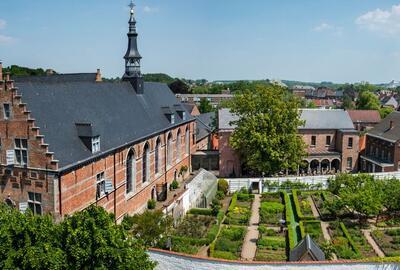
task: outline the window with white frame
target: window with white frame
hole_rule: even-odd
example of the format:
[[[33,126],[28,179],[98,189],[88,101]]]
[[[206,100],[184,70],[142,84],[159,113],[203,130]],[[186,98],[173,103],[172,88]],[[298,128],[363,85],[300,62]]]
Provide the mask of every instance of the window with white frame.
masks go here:
[[[92,153],[95,153],[100,151],[100,136],[95,136],[97,137],[93,137],[91,141],[92,145]]]
[[[28,192],[28,206],[34,214],[41,215],[42,213],[42,198],[40,193],[30,192]]]
[[[16,164],[21,165],[27,165],[28,159],[28,152],[27,139],[23,139],[17,138],[15,140],[15,145],[14,150],[15,152]]]
[[[171,121],[170,120],[171,124],[175,124],[175,115],[173,114],[172,113],[170,117]]]
[[[3,113],[4,119],[6,119],[7,120],[11,118],[11,107],[9,103],[4,103],[3,106]]]
[[[96,199],[98,199],[105,195],[105,183],[104,172],[102,172],[96,175],[96,187],[97,185]]]

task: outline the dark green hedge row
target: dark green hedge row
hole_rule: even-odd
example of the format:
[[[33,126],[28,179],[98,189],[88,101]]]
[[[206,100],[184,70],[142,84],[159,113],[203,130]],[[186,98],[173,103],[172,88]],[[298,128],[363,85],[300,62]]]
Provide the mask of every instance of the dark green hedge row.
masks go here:
[[[285,213],[286,225],[290,225],[292,221],[291,220],[292,215],[293,211],[293,210],[290,204],[290,200],[289,196],[286,191],[281,191],[283,199],[284,199],[285,211]]]
[[[296,210],[299,220],[315,220],[315,217],[313,216],[307,216],[303,215],[302,211],[301,210],[300,203],[298,199],[298,190],[293,190],[292,192],[295,206]]]
[[[343,232],[344,236],[346,237],[349,242],[350,245],[354,252],[358,255],[360,255],[360,252],[357,247],[350,235],[344,223],[342,222],[340,222],[340,227]]]
[[[236,192],[232,197],[228,210],[228,212],[232,212],[234,209],[236,207],[238,194]]]
[[[188,213],[191,214],[196,215],[200,215],[213,216],[213,214],[212,209],[204,208],[194,208],[190,209]]]

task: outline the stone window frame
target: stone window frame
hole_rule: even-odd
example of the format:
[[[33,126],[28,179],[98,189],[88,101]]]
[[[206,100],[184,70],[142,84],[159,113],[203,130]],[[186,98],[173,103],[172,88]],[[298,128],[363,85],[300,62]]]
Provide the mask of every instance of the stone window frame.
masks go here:
[[[346,168],[348,169],[352,169],[353,163],[353,158],[351,157],[347,157],[346,164]]]
[[[143,147],[142,162],[142,184],[144,184],[150,181],[150,172],[151,174],[150,167],[150,162],[151,164],[150,155],[150,144],[147,142],[146,142]]]
[[[330,146],[332,141],[331,135],[327,135],[326,138],[326,146]]]
[[[160,158],[161,148],[161,141],[160,137],[157,137],[155,145],[154,153],[154,163],[155,175],[156,175],[160,174],[161,168],[160,169],[161,162]]]
[[[316,139],[317,136],[316,135],[312,135],[311,138],[311,140],[310,147],[315,148],[317,143],[317,137]]]
[[[181,154],[182,156],[181,149],[181,142],[182,140],[181,131],[182,130],[178,129],[176,137],[176,141],[175,145],[176,151],[176,160],[178,163],[181,159]]]
[[[126,180],[126,194],[134,194],[136,191],[136,182],[137,170],[136,166],[137,166],[136,158],[136,154],[133,148],[130,148],[126,157],[126,168],[125,172]],[[131,171],[129,174],[131,174],[131,179],[127,179],[129,178],[128,173],[129,168]],[[127,167],[130,165],[131,165],[131,167]],[[130,183],[130,187],[129,185],[128,183]],[[132,162],[131,163],[131,164],[128,163]],[[131,156],[131,161],[130,159]]]
[[[37,215],[42,215],[43,211],[42,206],[42,194],[40,193],[32,192],[28,192],[28,208],[31,209],[32,213],[33,213]]]
[[[105,175],[104,171],[97,174],[96,175],[96,198],[97,200],[101,198],[106,195],[105,188]]]
[[[348,140],[347,147],[348,149],[352,149],[353,147],[354,141],[353,137],[349,137]]]
[[[26,166],[27,166],[28,162],[28,139],[20,138],[15,138],[14,141],[14,145],[15,161],[17,165]]]
[[[91,147],[92,153],[96,153],[100,151],[101,147],[100,136],[96,136],[91,138],[91,143],[92,149]]]

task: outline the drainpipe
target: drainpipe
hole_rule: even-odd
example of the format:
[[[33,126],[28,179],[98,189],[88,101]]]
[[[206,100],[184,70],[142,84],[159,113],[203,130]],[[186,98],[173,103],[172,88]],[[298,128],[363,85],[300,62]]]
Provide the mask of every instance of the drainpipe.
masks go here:
[[[114,190],[114,210],[115,222],[117,222],[116,217],[117,219],[117,214],[116,207],[117,203],[116,201],[117,197],[116,195],[117,191],[116,187],[117,189],[116,182],[116,160],[115,153],[114,151],[113,157],[113,161],[114,165],[113,170],[113,174]]]

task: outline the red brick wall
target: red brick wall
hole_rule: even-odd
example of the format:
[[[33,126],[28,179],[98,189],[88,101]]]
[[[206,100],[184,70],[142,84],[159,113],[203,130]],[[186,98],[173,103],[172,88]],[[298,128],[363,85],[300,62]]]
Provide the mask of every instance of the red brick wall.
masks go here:
[[[125,214],[132,214],[141,210],[147,206],[147,202],[151,197],[152,190],[158,184],[166,183],[170,184],[173,180],[176,172],[178,175],[182,166],[186,166],[190,169],[190,155],[185,153],[185,129],[189,126],[190,134],[190,154],[196,150],[196,146],[193,142],[194,123],[192,122],[156,136],[132,146],[121,150],[88,165],[77,169],[66,174],[61,177],[61,194],[62,215],[69,214],[81,210],[94,203],[102,206],[110,212],[115,214],[117,220],[121,219]],[[134,149],[136,160],[136,183],[135,192],[130,194],[126,194],[126,159],[130,149]],[[105,178],[113,181],[114,191],[96,201],[96,175],[101,172],[105,172]],[[142,185],[142,159],[145,143],[149,143],[150,149],[150,180]],[[172,146],[173,154],[172,166],[166,166],[166,141],[170,131],[172,134],[173,142]],[[160,162],[160,172],[155,176],[155,149],[157,137],[161,139],[161,151],[159,152]],[[176,142],[178,129],[181,129],[181,158],[177,160]]]
[[[306,150],[309,154],[311,152],[315,152],[334,151],[336,147],[336,131],[334,130],[300,130],[299,133],[302,136],[303,140],[307,146]],[[316,136],[316,143],[315,147],[311,146],[311,140],[312,136]],[[326,145],[326,138],[327,136],[331,136],[331,142],[329,146]]]
[[[240,159],[236,151],[231,148],[229,144],[229,141],[231,133],[230,131],[225,132],[219,132],[219,143],[218,141],[219,147],[220,160],[219,167],[219,177],[230,177],[234,171],[236,177],[241,176],[241,172]]]
[[[17,89],[13,88],[13,81],[3,82],[0,77],[0,138],[1,142],[0,153],[0,200],[3,201],[9,197],[19,208],[19,202],[28,202],[28,192],[40,193],[42,198],[42,211],[45,213],[53,213],[58,211],[57,204],[54,203],[57,192],[57,183],[54,179],[54,172],[57,168],[57,162],[53,159],[53,155],[48,152],[48,147],[45,143],[45,138],[40,135],[40,129],[35,126],[35,122],[31,116],[29,109],[29,105],[23,104],[23,98],[17,93]],[[23,139],[27,139],[28,158],[28,162],[26,166],[15,165],[10,167],[6,166],[6,151],[15,149],[15,138]],[[11,116],[9,120],[4,119],[3,104],[7,103],[11,105]]]

